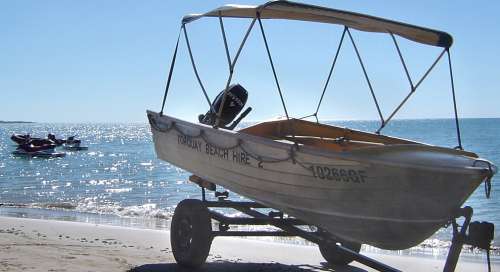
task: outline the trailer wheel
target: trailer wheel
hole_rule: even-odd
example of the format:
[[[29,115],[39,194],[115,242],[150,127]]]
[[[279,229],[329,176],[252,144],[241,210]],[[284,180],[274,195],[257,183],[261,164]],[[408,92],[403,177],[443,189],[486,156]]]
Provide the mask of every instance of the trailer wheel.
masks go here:
[[[192,199],[185,199],[178,204],[174,212],[171,224],[171,231],[170,231],[172,251],[176,262],[180,265],[191,268],[196,268],[204,264],[209,253],[213,238],[211,224],[211,218],[207,207],[200,200]]]
[[[331,265],[347,265],[355,259],[348,254],[347,254],[340,250],[334,245],[330,243],[319,243],[319,249],[324,259]],[[337,243],[359,254],[361,248],[361,244],[353,242],[347,241],[337,241]]]

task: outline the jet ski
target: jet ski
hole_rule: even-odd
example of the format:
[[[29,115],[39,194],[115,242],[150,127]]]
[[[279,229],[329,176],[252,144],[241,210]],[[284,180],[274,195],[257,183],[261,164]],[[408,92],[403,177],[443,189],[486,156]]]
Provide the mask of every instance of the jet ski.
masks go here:
[[[32,152],[30,152],[20,149],[15,150],[11,153],[16,156],[30,157],[53,158],[59,157],[63,157],[67,154],[63,152],[57,152],[53,150],[44,150]]]
[[[71,136],[66,139],[64,144],[63,147],[66,150],[73,151],[88,150],[88,147],[84,146],[80,146],[81,144],[81,140],[75,139],[75,136]]]
[[[30,134],[12,134],[12,136],[10,138],[11,140],[20,145],[20,144],[24,144],[26,142],[30,139],[31,139]]]
[[[77,136],[72,136],[68,137],[65,141],[65,144],[72,145],[77,145],[81,144],[81,140],[77,139],[74,138]]]
[[[54,150],[56,146],[55,144],[46,144],[40,145],[38,146],[31,143],[24,143],[26,144],[19,145],[17,149],[11,153],[16,156],[33,157],[42,157],[47,158],[60,157],[64,157],[66,154],[63,152],[57,152]]]
[[[68,144],[64,144],[63,147],[63,149],[70,151],[75,151],[88,150],[88,147],[84,146],[80,146],[79,144],[72,144],[74,145]]]
[[[49,139],[37,138],[30,138],[25,142],[21,144],[19,144],[20,146],[24,145],[28,146],[31,145],[35,147],[40,147],[50,145],[54,145],[54,147],[56,146],[55,142]]]

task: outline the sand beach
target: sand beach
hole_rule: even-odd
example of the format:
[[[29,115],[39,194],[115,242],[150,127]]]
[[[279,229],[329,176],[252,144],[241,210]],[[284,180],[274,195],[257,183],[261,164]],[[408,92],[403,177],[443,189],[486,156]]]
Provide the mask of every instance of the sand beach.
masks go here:
[[[72,271],[126,271],[145,272],[168,271],[187,271],[176,264],[170,249],[169,233],[165,231],[120,227],[87,223],[4,217],[0,217],[0,271]],[[213,243],[211,252],[205,265],[198,271],[347,271],[360,272],[373,270],[355,262],[347,267],[333,267],[327,268],[317,248],[313,246],[294,245],[235,238],[216,238]],[[405,271],[441,271],[445,260],[428,258],[377,254],[368,253],[369,256]],[[461,260],[456,271],[487,271],[486,263],[480,262],[472,262]],[[493,271],[497,271],[500,266],[493,262]]]

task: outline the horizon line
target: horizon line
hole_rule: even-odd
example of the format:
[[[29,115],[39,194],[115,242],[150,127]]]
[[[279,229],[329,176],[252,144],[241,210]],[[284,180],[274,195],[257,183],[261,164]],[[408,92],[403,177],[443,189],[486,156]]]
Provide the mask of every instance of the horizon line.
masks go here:
[[[141,121],[77,121],[16,121],[0,120],[0,124],[129,124],[148,123],[147,120]],[[380,122],[380,119],[319,119],[320,122]],[[400,118],[390,120],[392,121],[401,121],[424,120],[454,120],[455,118],[451,117],[447,118],[440,117],[436,118]],[[243,123],[249,123],[264,122],[278,119],[279,117],[272,119],[272,118],[257,120],[247,120],[241,122]],[[458,121],[465,119],[500,119],[500,117],[461,117]],[[289,118],[292,119],[300,119],[298,118]]]

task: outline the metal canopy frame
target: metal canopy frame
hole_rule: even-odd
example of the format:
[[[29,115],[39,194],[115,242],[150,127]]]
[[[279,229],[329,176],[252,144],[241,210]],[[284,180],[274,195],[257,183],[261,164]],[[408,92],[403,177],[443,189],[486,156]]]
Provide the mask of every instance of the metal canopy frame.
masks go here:
[[[441,59],[445,53],[447,54],[455,121],[458,145],[455,149],[463,149],[461,139],[454,83],[450,50],[451,42],[445,47],[426,71],[422,77],[414,84],[394,33],[388,32],[394,44],[409,83],[410,91],[388,116],[384,118],[378,101],[360,53],[349,28],[346,23],[343,31],[324,86],[321,95],[314,113],[297,119],[303,119],[314,116],[319,124],[318,113],[325,94],[331,80],[338,57],[346,35],[346,32],[355,51],[356,55],[361,67],[380,119],[380,127],[374,132],[379,134],[382,130],[416,91],[421,84],[427,77]],[[237,61],[246,42],[257,20],[258,22],[276,85],[287,121],[291,119],[289,114],[278,78],[263,25],[262,20],[261,11],[266,7],[276,2],[270,2],[259,7],[255,12],[236,53],[232,60],[229,50],[223,19],[225,17],[234,17],[232,16],[222,16],[223,9],[218,9],[218,18],[223,39],[229,70],[229,74],[224,91],[221,105],[224,105]],[[201,17],[215,17],[210,13],[206,13],[210,15],[201,15],[191,16],[189,20],[183,19],[180,32],[183,32],[193,70],[205,98],[210,108],[210,112],[217,118],[213,128],[218,128],[220,124],[222,110],[221,106],[216,113],[199,75],[193,55],[186,28],[186,24],[195,20]],[[162,104],[160,115],[163,114],[166,99],[168,92],[175,63],[181,33],[179,32],[169,72]],[[275,1],[280,2],[296,4],[288,1]],[[295,139],[295,134],[291,136]],[[377,19],[384,20],[379,18],[373,17]]]

